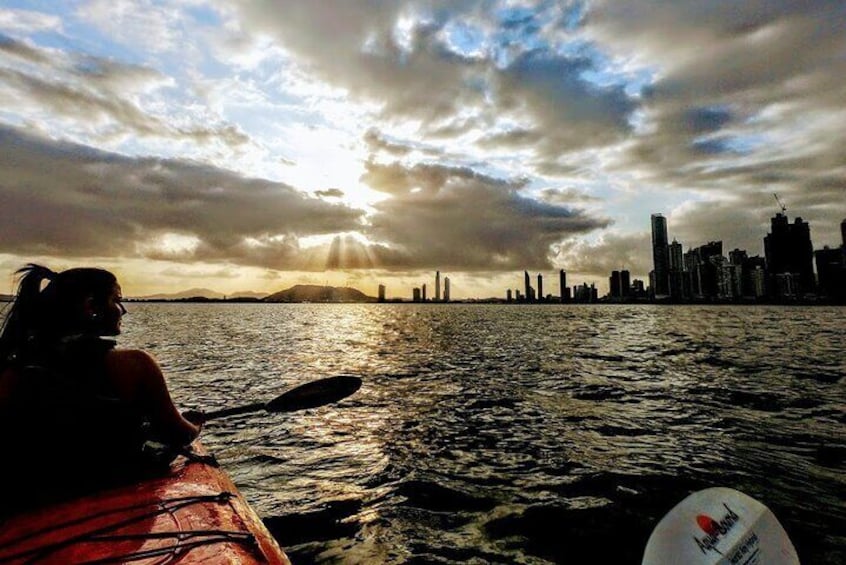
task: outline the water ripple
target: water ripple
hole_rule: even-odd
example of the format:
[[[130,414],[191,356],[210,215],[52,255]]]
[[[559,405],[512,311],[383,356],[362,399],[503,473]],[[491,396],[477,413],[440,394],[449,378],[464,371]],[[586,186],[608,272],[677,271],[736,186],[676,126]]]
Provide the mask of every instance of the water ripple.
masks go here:
[[[175,399],[183,406],[209,409],[272,398],[287,387],[332,374],[355,373],[365,378],[361,391],[337,405],[288,415],[262,413],[234,417],[207,425],[206,442],[296,562],[393,563],[544,563],[586,560],[636,564],[655,522],[690,491],[717,485],[735,487],[763,501],[776,512],[806,563],[846,563],[846,508],[842,494],[846,485],[846,386],[843,347],[846,335],[842,309],[761,307],[556,306],[533,308],[484,305],[387,305],[133,304],[122,345],[150,349],[163,364]]]

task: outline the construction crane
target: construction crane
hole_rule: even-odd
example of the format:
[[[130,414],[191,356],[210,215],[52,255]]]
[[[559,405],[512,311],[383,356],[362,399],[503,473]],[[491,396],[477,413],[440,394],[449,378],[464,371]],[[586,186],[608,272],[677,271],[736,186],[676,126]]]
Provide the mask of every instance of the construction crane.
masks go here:
[[[775,192],[773,195],[776,201],[780,207],[782,212],[782,213],[786,213],[786,206]]]

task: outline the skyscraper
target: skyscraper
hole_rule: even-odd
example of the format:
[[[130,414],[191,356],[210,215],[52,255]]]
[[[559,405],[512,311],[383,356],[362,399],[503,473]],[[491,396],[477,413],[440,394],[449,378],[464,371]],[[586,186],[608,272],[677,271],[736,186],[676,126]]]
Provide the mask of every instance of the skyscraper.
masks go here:
[[[568,293],[568,289],[566,285],[566,274],[564,270],[560,268],[559,275],[560,302],[565,302],[565,297]]]
[[[385,285],[379,283],[378,288],[378,302],[385,302],[386,298],[386,289]]]
[[[683,300],[689,297],[686,289],[689,285],[685,285],[683,250],[683,246],[674,239],[672,243],[668,245],[669,271],[668,275],[669,283],[669,293],[672,298],[676,300]]]
[[[674,239],[672,243],[669,244],[668,254],[669,264],[669,268],[672,272],[674,270],[680,272],[684,270],[683,253],[683,245]]]
[[[441,297],[440,271],[436,271],[435,288],[436,293],[435,296],[435,301],[440,301]]]
[[[524,271],[524,290],[525,296],[527,301],[531,301],[531,292],[530,277],[527,271]]]
[[[612,298],[621,298],[621,280],[620,271],[614,270],[611,274],[609,281],[609,293]]]
[[[832,249],[826,246],[823,249],[815,251],[816,266],[819,279],[819,293],[823,296],[841,302],[846,301],[846,248]]]
[[[652,247],[654,272],[653,279],[653,292],[656,297],[661,297],[669,295],[669,254],[667,228],[666,220],[662,214],[651,214],[652,241]]]
[[[624,298],[629,298],[631,294],[631,290],[630,273],[628,270],[622,270],[620,275],[621,279],[621,296]]]
[[[815,282],[813,270],[813,246],[811,241],[809,224],[798,217],[790,224],[786,215],[778,213],[771,219],[771,231],[764,239],[765,254],[770,277],[782,279],[792,278],[793,282],[791,290],[799,294],[813,292],[815,288]],[[786,286],[773,284],[770,288],[774,289],[778,292],[778,288],[787,288]],[[778,293],[777,298],[785,296]]]
[[[539,302],[543,301],[544,297],[543,292],[543,279],[542,274],[538,273],[537,278],[538,286],[537,299]]]
[[[425,302],[427,301],[427,286],[425,282],[422,286],[422,301]]]
[[[722,251],[722,241],[712,241],[695,249],[699,259],[699,265],[698,263],[700,287],[702,296],[708,298],[715,298],[719,296],[722,277],[723,276],[722,269],[723,260]]]
[[[449,302],[450,300],[450,281],[449,277],[445,277],[444,282],[444,297],[443,301],[445,302]]]

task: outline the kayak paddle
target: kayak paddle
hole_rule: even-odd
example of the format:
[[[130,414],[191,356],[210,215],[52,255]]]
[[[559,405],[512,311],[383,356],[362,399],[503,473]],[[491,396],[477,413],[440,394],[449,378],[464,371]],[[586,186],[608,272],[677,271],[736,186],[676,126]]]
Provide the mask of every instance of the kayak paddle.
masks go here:
[[[716,565],[751,564],[799,565],[799,560],[795,549],[787,534],[772,512],[764,505],[743,493],[729,488],[719,487],[703,490],[693,493],[672,509],[658,524],[649,538],[641,565],[655,565],[671,563],[682,563],[692,565]]]
[[[203,422],[218,418],[264,410],[268,412],[291,412],[321,406],[335,402],[353,394],[361,387],[362,382],[359,377],[348,375],[341,375],[321,379],[300,385],[289,390],[268,402],[254,403],[242,406],[220,409],[201,414]]]

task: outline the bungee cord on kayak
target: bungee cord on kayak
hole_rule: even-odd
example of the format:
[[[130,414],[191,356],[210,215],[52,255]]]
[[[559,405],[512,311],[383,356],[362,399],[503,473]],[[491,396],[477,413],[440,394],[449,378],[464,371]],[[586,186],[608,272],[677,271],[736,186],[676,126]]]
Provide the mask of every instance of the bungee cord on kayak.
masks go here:
[[[154,510],[135,515],[62,540],[41,545],[13,554],[0,556],[0,563],[9,563],[25,558],[24,563],[31,564],[41,562],[57,552],[70,546],[94,543],[109,543],[132,540],[176,539],[176,544],[124,553],[86,562],[84,563],[124,563],[162,555],[170,555],[174,558],[195,547],[226,542],[240,543],[250,548],[256,544],[255,536],[249,532],[217,529],[205,530],[185,530],[133,533],[110,533],[166,513],[171,515],[177,524],[175,513],[179,510],[198,504],[228,504],[234,495],[228,491],[213,495],[203,495],[166,499],[146,504],[114,508],[106,512],[46,528],[39,531],[4,543],[0,549],[4,549],[33,538],[50,534],[56,535],[59,531],[108,514],[119,515],[153,506]]]

